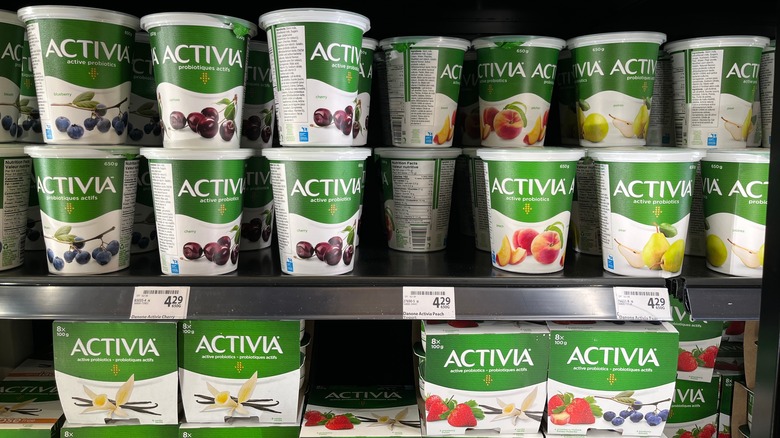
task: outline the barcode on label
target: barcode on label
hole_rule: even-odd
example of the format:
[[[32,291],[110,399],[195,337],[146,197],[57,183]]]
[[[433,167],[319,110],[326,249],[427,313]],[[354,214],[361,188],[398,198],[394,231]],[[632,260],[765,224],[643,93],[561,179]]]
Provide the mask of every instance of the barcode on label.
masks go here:
[[[178,294],[181,292],[178,290],[173,290],[167,289],[169,290],[162,289],[164,290],[144,290],[141,294],[148,295],[154,295],[163,294],[167,295],[174,294]]]
[[[410,229],[411,245],[413,249],[425,249],[427,246],[427,235],[428,227],[426,223],[421,225],[410,225]]]
[[[643,291],[627,290],[623,290],[623,295],[632,296],[660,296],[660,293],[657,291]]]
[[[414,290],[409,293],[412,295],[445,295],[445,291],[431,291],[427,290],[421,291]]]

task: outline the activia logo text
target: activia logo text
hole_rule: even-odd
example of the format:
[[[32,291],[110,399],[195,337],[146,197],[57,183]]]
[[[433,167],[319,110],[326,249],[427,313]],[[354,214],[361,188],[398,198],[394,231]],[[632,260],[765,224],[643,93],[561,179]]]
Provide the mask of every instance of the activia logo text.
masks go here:
[[[727,196],[738,196],[743,198],[760,199],[766,195],[767,191],[768,181],[754,181],[744,182],[737,180],[729,190]],[[706,177],[702,179],[702,184],[704,192],[708,194],[716,193],[721,196],[723,196],[723,192],[719,185],[719,180]]]
[[[95,193],[99,194],[106,191],[117,193],[111,177],[91,177],[84,179],[78,176],[70,177],[60,176],[62,177],[53,177],[47,176],[45,177],[37,177],[37,188],[39,192],[43,192],[47,194],[53,194],[57,193],[64,194],[85,194],[92,189]]]
[[[58,41],[51,39],[48,44],[45,55],[47,57],[54,55],[58,57],[73,58],[80,58],[100,60],[112,60],[130,63],[130,51],[128,46],[116,43],[109,45],[102,41],[96,41],[77,39],[65,39]]]
[[[297,195],[307,197],[330,196],[337,196],[350,194],[353,195],[361,192],[361,185],[360,178],[352,178],[348,180],[340,179],[311,179],[304,182],[296,180],[290,193],[290,197]]]
[[[551,179],[545,180],[517,178],[507,178],[501,179],[495,178],[491,185],[491,192],[497,192],[504,195],[546,195],[567,194],[573,191],[574,185],[574,180],[572,180],[567,188],[566,179]]]
[[[270,172],[250,171],[245,172],[245,180],[248,187],[267,186],[269,182],[270,178]]]
[[[243,51],[232,48],[219,48],[212,46],[194,44],[190,45],[183,44],[174,47],[166,46],[163,51],[162,61],[159,60],[156,49],[153,46],[151,55],[153,64],[167,63],[182,64],[188,64],[192,63],[208,65],[213,64],[243,67],[244,57]]]
[[[148,59],[140,58],[135,58],[132,63],[132,70],[135,75],[144,76],[153,76],[153,65],[152,60]]]
[[[444,363],[444,367],[454,366],[458,368],[484,367],[487,366],[518,366],[523,363],[533,366],[533,362],[529,349],[511,349],[507,351],[503,351],[496,349],[467,349],[460,352],[452,350]]]
[[[703,393],[701,389],[688,389],[682,390],[678,388],[675,391],[674,399],[674,403],[695,403],[693,402],[706,403]]]
[[[254,83],[271,83],[270,72],[270,67],[263,68],[256,66],[247,66],[247,81]]]
[[[462,65],[453,65],[447,64],[443,69],[441,73],[439,78],[442,79],[447,78],[453,81],[459,81],[462,73]]]
[[[756,63],[747,63],[740,65],[734,63],[729,69],[726,75],[726,79],[735,76],[741,79],[757,79],[759,74],[760,64]]]
[[[21,44],[14,45],[9,42],[4,49],[2,55],[3,60],[10,57],[13,61],[19,61],[23,59],[22,53],[23,45]]]
[[[222,353],[229,352],[234,353],[238,352],[243,353],[255,353],[259,351],[266,354],[275,351],[279,354],[284,354],[280,345],[278,336],[269,337],[265,336],[258,336],[255,338],[245,335],[218,335],[211,338],[203,336],[195,349],[195,354],[204,350],[210,353]]]
[[[193,182],[186,180],[183,182],[176,196],[188,195],[194,197],[227,196],[237,195],[243,193],[243,187],[244,185],[243,178],[233,179],[201,179]]]
[[[325,397],[326,399],[341,400],[359,400],[374,399],[378,400],[397,399],[402,399],[401,395],[394,391],[342,391],[340,392],[334,392],[328,393]]]
[[[371,79],[373,75],[373,62],[365,63],[361,62],[359,71],[360,77],[367,78]],[[368,52],[362,49],[361,54],[361,58],[364,56],[369,56]]]
[[[44,383],[40,383],[36,384],[26,384],[8,385],[0,386],[0,394],[44,394],[48,393],[53,394],[57,394],[57,389],[56,384],[51,384],[47,385]]]
[[[116,357],[137,355],[144,356],[151,354],[159,357],[160,355],[156,347],[154,339],[150,339],[136,338],[132,339],[122,338],[90,338],[85,341],[80,338],[76,340],[70,355],[73,356],[79,355],[96,357],[103,356],[114,356]]]
[[[646,197],[653,198],[683,197],[692,195],[692,190],[693,182],[690,180],[670,181],[666,180],[660,181],[642,181],[634,180],[627,183],[623,180],[619,180],[612,195],[615,196],[621,195],[626,197],[635,198],[642,198]]]
[[[609,76],[616,75],[655,75],[656,66],[657,60],[651,59],[632,58],[627,60],[616,60],[609,70]],[[596,75],[603,76],[605,75],[601,59],[593,62],[589,61],[581,63],[574,63],[572,66],[575,78],[586,77],[590,77]]]
[[[314,61],[317,57],[323,60],[333,62],[344,62],[355,65],[358,65],[360,60],[360,48],[355,46],[337,43],[331,43],[326,47],[321,44],[323,43],[318,43],[314,49],[309,59]]]
[[[566,364],[577,363],[587,365],[631,365],[644,366],[649,363],[657,367],[659,363],[655,353],[655,349],[651,349],[637,348],[629,349],[621,347],[597,347],[593,346],[581,350],[580,347],[575,347]]]
[[[496,77],[501,78],[512,78],[516,76],[527,78],[527,73],[522,63],[506,62],[502,64],[494,63],[483,63],[478,65],[477,69],[479,78],[492,78]],[[551,80],[555,79],[557,64],[536,64],[531,73],[531,78],[541,78]]]

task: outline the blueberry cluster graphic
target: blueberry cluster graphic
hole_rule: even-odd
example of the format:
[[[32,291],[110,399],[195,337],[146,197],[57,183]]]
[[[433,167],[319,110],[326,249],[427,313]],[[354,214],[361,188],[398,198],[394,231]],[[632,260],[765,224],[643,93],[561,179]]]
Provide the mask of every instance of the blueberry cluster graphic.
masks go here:
[[[70,103],[62,104],[52,104],[52,106],[63,106],[85,110],[90,112],[89,116],[83,120],[82,124],[73,122],[67,117],[61,115],[55,118],[55,127],[59,132],[66,133],[72,139],[77,140],[83,137],[86,131],[97,131],[102,134],[108,133],[113,129],[117,135],[122,135],[125,131],[128,125],[128,113],[119,109],[121,105],[125,103],[126,99],[114,105],[108,106],[94,100],[94,92],[83,92],[75,98]],[[116,115],[112,110],[116,109]]]
[[[62,226],[57,230],[53,236],[44,236],[45,238],[50,239],[62,245],[63,249],[62,253],[56,253],[53,248],[54,245],[48,245],[46,252],[48,261],[53,266],[56,271],[60,271],[64,269],[66,263],[70,264],[74,262],[79,265],[86,265],[92,261],[102,266],[106,265],[119,253],[120,245],[118,240],[105,240],[105,235],[115,230],[115,226],[91,238],[86,238],[73,234],[71,226]],[[100,241],[98,245],[91,248],[87,248],[87,242]]]

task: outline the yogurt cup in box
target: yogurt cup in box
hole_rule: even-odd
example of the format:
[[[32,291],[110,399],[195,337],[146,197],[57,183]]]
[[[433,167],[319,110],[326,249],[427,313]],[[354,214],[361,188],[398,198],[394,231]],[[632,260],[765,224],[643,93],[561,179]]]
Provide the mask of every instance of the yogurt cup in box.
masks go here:
[[[247,158],[253,153],[252,149],[197,148],[193,149],[147,147],[140,150],[141,155],[148,159],[157,232],[158,246],[162,273],[170,275],[218,275],[232,272],[237,269],[239,255],[240,231],[243,209],[243,197],[245,189],[245,170]]]
[[[635,31],[603,33],[580,36],[567,40],[567,46],[570,50],[577,98],[577,109],[580,139],[580,146],[591,147],[618,146],[645,146],[651,110],[651,101],[656,73],[656,68],[660,45],[667,40],[664,33]]]
[[[263,148],[272,146],[275,123],[274,93],[271,79],[270,62],[267,42],[250,40],[249,45],[247,67],[247,75],[245,85],[245,95],[241,136],[241,147],[250,148]]]
[[[379,44],[385,55],[386,82],[389,104],[389,115],[393,146],[404,147],[443,148],[452,147],[455,128],[462,72],[465,54],[471,45],[470,41],[459,38],[436,36],[401,36],[380,40]]]
[[[342,10],[321,8],[292,8],[271,11],[259,16],[259,25],[267,34],[277,117],[279,139],[282,146],[352,146],[356,102],[358,94],[362,42],[363,34],[370,29],[370,20],[362,15]]]
[[[24,7],[17,11],[18,17],[24,21],[26,26],[44,138],[47,144],[83,145],[88,144],[125,144],[127,139],[128,114],[132,77],[132,56],[135,34],[139,29],[139,19],[132,15],[104,9],[76,6],[41,5]]]
[[[33,160],[40,211],[42,234],[45,242],[48,271],[53,274],[72,275],[98,274],[114,272],[130,266],[130,250],[137,185],[139,147],[119,145],[105,146],[92,145],[74,146],[40,146],[27,146],[23,149]]]
[[[24,145],[19,143],[0,144],[0,245],[2,249],[0,256],[0,271],[10,269],[22,265],[25,258],[25,244],[27,233],[27,215],[30,186],[29,181],[32,164],[30,157],[24,151]]]
[[[189,12],[170,12],[145,15],[140,20],[140,25],[149,35],[158,103],[164,130],[163,146],[167,148],[205,149],[226,148],[239,148],[244,103],[248,42],[257,32],[257,26],[251,22],[229,16]]]

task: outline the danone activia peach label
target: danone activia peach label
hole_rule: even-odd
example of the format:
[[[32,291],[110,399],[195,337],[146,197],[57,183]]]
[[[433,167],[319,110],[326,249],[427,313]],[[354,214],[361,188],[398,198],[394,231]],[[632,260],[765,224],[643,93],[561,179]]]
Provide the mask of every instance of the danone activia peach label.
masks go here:
[[[550,364],[547,385],[547,432],[551,434],[570,435],[583,435],[590,429],[622,430],[623,436],[637,436],[660,437],[669,416],[675,387],[678,335],[676,329],[667,322],[646,322],[619,324],[603,321],[581,324],[548,322],[550,333]]]
[[[300,321],[218,321],[184,320],[179,325],[178,337],[179,349],[179,377],[182,403],[187,421],[194,422],[222,423],[241,418],[255,418],[261,423],[294,423],[298,413],[298,399],[301,363],[300,342]]]
[[[567,46],[571,52],[571,66],[576,90],[580,145],[588,147],[617,146],[644,146],[646,142],[659,47],[666,39],[666,34],[654,32],[616,32],[580,36],[567,40]]]
[[[587,154],[594,160],[601,228],[602,256],[605,270],[622,275],[645,277],[670,277],[680,274],[682,267],[693,195],[696,167],[703,154],[695,149],[638,147],[629,148],[589,149]]]
[[[53,325],[53,342],[55,377],[66,419],[72,423],[91,424],[102,424],[126,421],[143,424],[174,424],[178,422],[177,396],[178,392],[176,322],[89,322],[55,321]]]
[[[479,149],[476,154],[485,162],[485,184],[487,191],[487,206],[490,229],[491,255],[493,266],[508,271],[523,273],[548,273],[562,270],[567,242],[577,165],[578,160],[585,154],[584,150],[563,148],[535,149]]]

